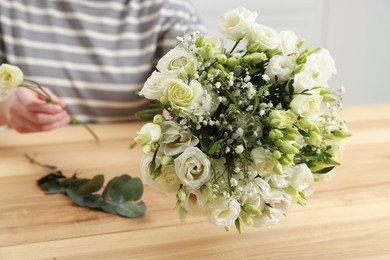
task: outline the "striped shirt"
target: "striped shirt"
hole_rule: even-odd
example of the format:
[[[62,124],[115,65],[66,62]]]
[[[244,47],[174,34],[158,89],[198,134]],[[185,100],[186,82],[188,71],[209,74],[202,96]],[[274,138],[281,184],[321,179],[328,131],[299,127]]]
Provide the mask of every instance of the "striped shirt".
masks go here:
[[[203,30],[200,20],[190,3],[184,0],[0,0],[0,63],[7,63],[18,66],[24,71],[25,76],[38,82],[50,89],[64,101],[69,112],[80,120],[87,122],[108,122],[133,120],[135,112],[146,107],[147,101],[137,95],[144,82],[154,68],[158,58],[176,45],[176,37],[190,32]]]

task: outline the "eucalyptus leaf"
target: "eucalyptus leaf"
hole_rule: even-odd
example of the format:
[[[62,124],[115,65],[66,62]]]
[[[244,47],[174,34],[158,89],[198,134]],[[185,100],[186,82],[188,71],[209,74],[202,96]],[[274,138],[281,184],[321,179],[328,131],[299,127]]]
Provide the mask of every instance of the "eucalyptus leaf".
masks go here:
[[[101,204],[103,200],[101,196],[99,195],[90,194],[85,196],[84,195],[83,202],[86,207],[97,209],[101,207]]]
[[[104,176],[100,174],[95,176],[88,182],[78,188],[77,193],[80,195],[84,195],[95,192],[101,189],[104,183]]]
[[[84,196],[79,194],[74,190],[70,189],[66,189],[66,194],[76,205],[81,206],[85,206],[84,201]]]
[[[146,206],[144,202],[141,202],[143,201],[137,203],[131,202],[127,202],[121,203],[116,206],[116,210],[117,214],[118,214],[125,217],[134,218],[142,217],[144,214],[146,210]]]
[[[117,176],[113,178],[108,182],[108,183],[105,188],[102,194],[102,198],[106,200],[107,199],[111,197],[110,192],[114,183],[116,182],[119,177]]]
[[[102,210],[108,213],[113,214],[117,214],[116,211],[116,209],[117,203],[109,201],[110,200],[103,200],[102,202],[101,200],[100,206]]]
[[[142,181],[138,178],[132,178],[130,181],[129,179],[125,185],[124,184],[123,190],[122,192],[124,201],[130,201],[128,200],[137,201],[142,197],[143,193],[143,186]]]

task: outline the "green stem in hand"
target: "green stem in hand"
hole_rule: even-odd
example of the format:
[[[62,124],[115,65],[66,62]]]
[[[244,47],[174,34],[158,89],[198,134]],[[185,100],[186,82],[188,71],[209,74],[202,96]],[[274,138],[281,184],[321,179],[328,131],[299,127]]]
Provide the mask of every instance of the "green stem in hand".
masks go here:
[[[37,82],[32,80],[26,79],[23,81],[29,84],[20,84],[19,87],[23,87],[35,92],[36,93],[44,97],[44,99],[45,103],[50,104],[56,104],[52,99],[48,92]],[[99,142],[99,139],[95,132],[86,124],[80,121],[75,117],[70,114],[66,109],[65,111],[67,112],[71,119],[71,123],[74,124],[78,124],[82,126],[92,135],[96,142]]]

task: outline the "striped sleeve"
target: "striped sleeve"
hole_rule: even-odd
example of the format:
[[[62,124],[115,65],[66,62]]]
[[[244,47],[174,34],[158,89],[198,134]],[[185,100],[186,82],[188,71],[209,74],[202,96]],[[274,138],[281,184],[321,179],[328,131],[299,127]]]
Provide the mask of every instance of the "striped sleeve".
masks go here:
[[[134,113],[146,107],[148,102],[136,95],[154,68],[156,60],[175,45],[177,36],[194,31],[203,31],[200,19],[191,4],[184,0],[113,0],[107,1],[85,0],[0,0],[0,61],[19,66],[29,78],[34,79],[50,89],[64,101],[69,112],[85,122],[109,122],[134,120]]]

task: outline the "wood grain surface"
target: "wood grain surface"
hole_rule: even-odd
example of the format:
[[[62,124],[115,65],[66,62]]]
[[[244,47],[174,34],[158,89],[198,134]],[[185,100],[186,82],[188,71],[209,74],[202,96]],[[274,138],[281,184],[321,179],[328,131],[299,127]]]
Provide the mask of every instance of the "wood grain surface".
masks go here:
[[[296,206],[282,219],[280,224],[271,228],[246,228],[241,236],[234,230],[228,232],[209,223],[201,217],[189,217],[185,224],[181,224],[174,209],[174,203],[159,192],[146,187],[143,199],[148,207],[146,215],[139,219],[128,219],[75,206],[64,195],[45,195],[36,185],[36,180],[45,174],[41,168],[28,162],[22,154],[27,153],[44,163],[56,165],[68,176],[76,172],[81,176],[90,177],[97,174],[104,174],[107,179],[125,173],[139,177],[139,164],[142,154],[139,148],[128,149],[130,143],[141,124],[120,124],[92,125],[102,140],[97,145],[83,128],[76,126],[70,126],[44,133],[22,135],[10,130],[0,132],[0,259],[211,259],[390,259],[390,104],[346,108],[342,113],[342,117],[347,120],[353,136],[347,140],[346,151],[343,165],[337,168],[336,176],[329,182],[316,184],[315,193],[310,197],[307,207]]]

